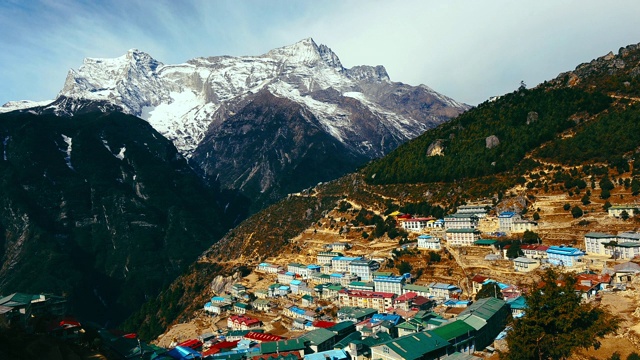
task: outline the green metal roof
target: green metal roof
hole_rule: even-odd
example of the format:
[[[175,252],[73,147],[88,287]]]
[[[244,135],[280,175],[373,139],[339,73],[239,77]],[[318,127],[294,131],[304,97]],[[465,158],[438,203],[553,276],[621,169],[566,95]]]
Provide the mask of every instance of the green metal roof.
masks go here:
[[[506,302],[500,299],[490,297],[481,299],[475,302],[465,309],[460,315],[464,315],[471,314],[478,316],[483,319],[486,320],[490,319],[493,316],[505,306],[506,306]]]
[[[258,299],[252,302],[254,303],[252,304],[257,305],[269,305],[270,303],[270,301],[266,299]]]
[[[436,334],[449,341],[458,337],[471,334],[469,333],[476,329],[463,321],[457,320],[456,321],[449,323],[443,325],[439,327],[432,330],[431,331]]]
[[[334,332],[323,328],[318,328],[320,329],[315,329],[308,332],[301,337],[309,341],[311,345],[320,345],[334,338],[336,335]]]
[[[301,298],[308,301],[312,301],[314,300],[313,296],[306,294],[301,297]]]
[[[343,290],[344,288],[343,286],[339,285],[332,285],[328,287],[329,290],[338,291]]]
[[[477,229],[469,228],[461,228],[457,229],[448,229],[447,228],[446,233],[479,233],[481,232]]]
[[[273,342],[264,342],[260,344],[260,350],[261,354],[266,354],[280,352],[288,351],[303,350],[309,342],[307,339],[301,338],[296,339],[292,339]]]
[[[32,300],[38,297],[37,295],[34,295],[22,293],[13,293],[13,294],[0,298],[0,305],[6,306],[8,307],[23,306],[31,303]]]
[[[429,332],[422,332],[408,335],[382,343],[378,346],[386,346],[406,360],[413,360],[422,358],[429,353],[446,347],[450,345],[449,342],[437,335]]]
[[[334,349],[343,349],[347,347],[352,341],[358,341],[362,339],[362,335],[360,331],[356,331],[349,334],[341,340],[334,345]]]
[[[409,284],[405,284],[403,287],[404,290],[412,291],[417,292],[424,292],[429,293],[430,291],[429,287],[417,285]]]
[[[613,238],[617,237],[615,235],[597,232],[590,232],[586,234],[585,233],[585,237],[598,238]]]
[[[371,336],[366,337],[361,342],[368,346],[372,347],[385,342],[389,341],[393,339],[388,333],[381,331],[380,331]]]
[[[640,243],[636,242],[622,242],[624,243],[620,243],[616,245],[615,246],[615,247],[630,248],[640,247]]]
[[[480,239],[476,241],[475,240],[474,244],[479,245],[493,245],[498,241],[494,239]]]
[[[245,309],[245,310],[249,308],[249,305],[248,304],[240,303],[234,303],[234,307],[239,307],[237,308]]]
[[[335,333],[339,333],[349,329],[351,327],[356,325],[353,321],[342,321],[333,326],[327,329]]]
[[[486,324],[485,320],[475,315],[459,315],[458,318],[459,320],[463,321],[474,328],[474,329],[479,330],[483,328]]]

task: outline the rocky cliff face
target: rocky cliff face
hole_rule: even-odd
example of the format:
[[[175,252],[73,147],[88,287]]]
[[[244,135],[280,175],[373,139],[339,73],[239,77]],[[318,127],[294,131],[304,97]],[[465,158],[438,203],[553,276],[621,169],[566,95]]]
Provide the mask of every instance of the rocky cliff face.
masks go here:
[[[245,207],[233,202],[240,200],[213,188],[207,188],[171,143],[142,120],[128,115],[96,113],[67,117],[13,113],[0,115],[0,232],[0,294],[20,291],[67,293],[78,315],[97,321],[117,322],[125,318],[186,268],[201,252],[219,239]]]

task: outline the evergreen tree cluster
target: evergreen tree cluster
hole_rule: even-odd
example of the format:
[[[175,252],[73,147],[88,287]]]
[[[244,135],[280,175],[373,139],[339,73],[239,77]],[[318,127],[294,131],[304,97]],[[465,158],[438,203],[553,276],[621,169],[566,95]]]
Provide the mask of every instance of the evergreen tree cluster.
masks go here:
[[[447,123],[427,132],[415,140],[403,145],[384,158],[372,162],[363,170],[368,182],[377,184],[435,182],[450,182],[458,179],[479,177],[504,172],[512,169],[522,161],[526,153],[555,138],[559,133],[577,125],[571,118],[577,114],[590,115],[597,114],[608,108],[611,101],[606,95],[571,88],[553,89],[538,88],[531,90],[522,90],[506,95],[494,102],[486,102]],[[430,146],[437,142],[443,147],[444,156],[428,156],[427,152]],[[487,147],[487,138],[494,135],[498,138],[499,144]]]

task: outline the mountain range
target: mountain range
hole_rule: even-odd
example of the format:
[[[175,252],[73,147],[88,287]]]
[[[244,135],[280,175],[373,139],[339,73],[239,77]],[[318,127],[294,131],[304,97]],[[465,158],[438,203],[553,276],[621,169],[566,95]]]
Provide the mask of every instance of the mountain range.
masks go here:
[[[370,160],[384,155],[402,143],[467,110],[468,106],[438,93],[424,85],[412,86],[392,81],[383,66],[367,66],[343,67],[337,55],[327,46],[317,44],[310,37],[292,45],[272,50],[263,55],[238,57],[220,56],[192,59],[183,64],[165,65],[143,52],[135,49],[116,59],[86,59],[80,68],[69,71],[64,86],[54,101],[41,103],[15,102],[6,104],[0,111],[24,110],[68,116],[89,111],[118,111],[145,119],[160,133],[173,142],[177,149],[205,178],[219,182],[225,188],[240,190],[252,200],[252,210],[256,211],[292,192],[343,175]]]

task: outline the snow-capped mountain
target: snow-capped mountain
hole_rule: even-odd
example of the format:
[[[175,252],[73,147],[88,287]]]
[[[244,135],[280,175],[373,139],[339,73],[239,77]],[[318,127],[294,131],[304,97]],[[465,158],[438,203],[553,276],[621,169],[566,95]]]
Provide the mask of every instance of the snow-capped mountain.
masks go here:
[[[258,187],[261,194],[267,191],[279,167],[297,163],[293,154],[266,143],[255,148],[264,153],[246,154],[246,158],[239,158],[225,149],[225,156],[231,156],[238,168],[236,173],[220,167],[230,159],[219,159],[221,149],[227,146],[227,133],[242,134],[256,117],[242,111],[259,98],[259,106],[251,106],[252,111],[264,111],[271,106],[266,100],[271,99],[286,107],[285,116],[300,122],[288,136],[305,136],[310,127],[327,135],[322,141],[336,142],[329,148],[336,148],[351,166],[384,155],[402,143],[470,108],[436,92],[424,85],[411,86],[391,81],[383,66],[356,66],[350,69],[343,67],[337,55],[328,46],[316,44],[310,37],[292,45],[272,50],[260,56],[218,56],[192,59],[183,64],[165,65],[145,53],[135,49],[116,59],[85,59],[81,67],[69,72],[63,88],[55,101],[45,105],[31,103],[38,107],[27,111],[48,112],[69,116],[94,110],[107,111],[117,110],[146,119],[155,129],[173,142],[183,156],[192,159],[207,175],[221,179],[224,186],[233,187],[249,183],[252,177],[265,176],[259,169],[271,169],[270,180]],[[0,112],[29,108],[29,103],[18,102],[0,107]],[[278,153],[277,165],[260,163],[270,150]],[[303,151],[298,154],[306,158],[314,155]],[[241,124],[245,129],[235,129],[232,124]],[[279,131],[275,130],[267,133],[276,137]]]
[[[81,100],[104,101],[121,107],[124,112],[138,116],[150,122],[153,127],[173,141],[183,154],[188,158],[203,138],[208,127],[222,106],[226,108],[263,89],[267,89],[276,96],[290,99],[301,104],[318,118],[327,132],[359,152],[372,156],[380,156],[386,151],[372,139],[359,139],[352,141],[351,111],[333,101],[319,100],[316,92],[329,89],[337,91],[336,97],[348,97],[354,99],[370,111],[372,119],[388,129],[397,140],[404,141],[469,107],[436,92],[423,85],[416,87],[391,82],[384,67],[359,66],[349,69],[343,67],[337,55],[325,45],[318,45],[309,37],[292,45],[272,50],[263,55],[238,57],[220,56],[193,59],[183,64],[165,65],[143,52],[133,49],[123,56],[112,59],[87,58],[78,70],[70,70],[59,97]],[[387,101],[394,97],[416,98],[422,106],[428,106],[431,111],[415,113],[415,109],[401,109]],[[2,112],[27,107],[30,103],[9,103]],[[56,112],[63,113],[69,111],[68,107],[56,106]]]

